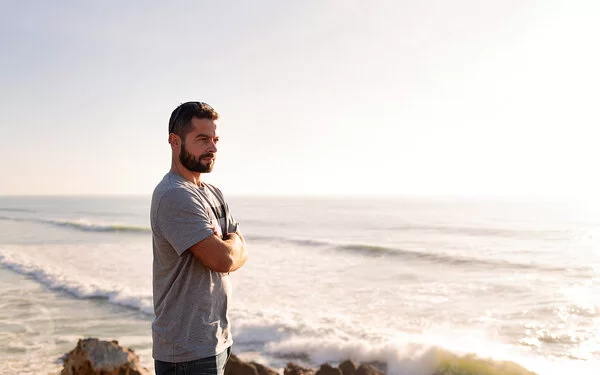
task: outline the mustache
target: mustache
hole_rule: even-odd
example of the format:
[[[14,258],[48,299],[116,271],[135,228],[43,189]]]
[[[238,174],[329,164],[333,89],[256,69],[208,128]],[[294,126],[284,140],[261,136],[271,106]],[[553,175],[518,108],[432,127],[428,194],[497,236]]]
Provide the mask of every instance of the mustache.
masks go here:
[[[199,156],[199,160],[200,159],[207,157],[210,157],[214,159],[216,156],[216,154],[212,153],[208,153],[206,154],[202,154]]]

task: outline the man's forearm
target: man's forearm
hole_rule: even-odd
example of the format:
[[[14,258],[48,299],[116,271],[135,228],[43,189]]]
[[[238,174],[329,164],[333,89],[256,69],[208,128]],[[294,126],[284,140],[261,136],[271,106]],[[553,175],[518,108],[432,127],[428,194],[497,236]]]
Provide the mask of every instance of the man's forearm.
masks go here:
[[[191,247],[190,250],[196,258],[200,260],[206,267],[218,272],[225,273],[237,270],[246,262],[248,256],[246,250],[245,241],[235,233],[229,233],[225,241],[216,235],[210,236]]]

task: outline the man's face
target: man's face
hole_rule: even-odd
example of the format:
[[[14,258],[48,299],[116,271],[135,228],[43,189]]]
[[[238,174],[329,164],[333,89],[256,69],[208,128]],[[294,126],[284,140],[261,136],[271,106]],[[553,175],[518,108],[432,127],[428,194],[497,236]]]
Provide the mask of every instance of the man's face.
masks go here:
[[[187,169],[194,172],[205,173],[211,172],[216,158],[217,146],[219,138],[217,132],[217,124],[215,120],[192,118],[191,122],[193,127],[191,131],[182,140],[179,158],[182,165]]]

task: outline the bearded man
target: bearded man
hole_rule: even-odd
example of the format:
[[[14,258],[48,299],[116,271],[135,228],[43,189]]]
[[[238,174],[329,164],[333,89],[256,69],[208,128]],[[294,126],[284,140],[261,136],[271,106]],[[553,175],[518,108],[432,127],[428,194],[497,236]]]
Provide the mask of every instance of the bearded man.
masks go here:
[[[153,245],[153,299],[155,318],[152,324],[153,344],[153,353],[156,374],[206,374],[223,375],[225,366],[231,352],[232,341],[228,311],[231,289],[229,273],[242,267],[247,259],[246,243],[219,188],[201,181],[202,174],[212,172],[217,152],[219,115],[211,106],[202,102],[188,102],[180,105],[172,112],[169,122],[169,142],[172,153],[171,168],[153,191],[151,210],[151,222]]]

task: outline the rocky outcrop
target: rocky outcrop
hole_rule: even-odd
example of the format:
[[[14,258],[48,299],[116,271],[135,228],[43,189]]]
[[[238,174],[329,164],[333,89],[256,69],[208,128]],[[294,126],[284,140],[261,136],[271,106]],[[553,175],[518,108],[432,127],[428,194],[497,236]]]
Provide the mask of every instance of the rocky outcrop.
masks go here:
[[[279,375],[279,373],[275,370],[258,363],[254,362],[251,362],[251,364],[255,366],[257,368],[258,372],[259,375]]]
[[[361,364],[357,367],[352,361],[346,360],[337,367],[334,367],[328,363],[321,365],[319,369],[317,370],[302,367],[294,363],[288,363],[286,368],[284,370],[284,375],[384,375],[384,372],[369,364]],[[230,374],[233,375],[239,375],[237,374]]]
[[[140,365],[139,358],[132,350],[121,346],[117,341],[103,341],[96,339],[91,338],[79,340],[76,348],[63,357],[64,365],[61,375],[150,375],[149,371]],[[448,352],[440,352],[437,359],[438,367],[432,375],[446,375],[462,373],[479,374],[526,375],[536,375],[513,362],[497,361],[480,359],[473,356],[460,357]],[[283,375],[383,375],[389,372],[385,363],[375,361],[358,365],[349,360],[341,362],[337,368],[327,363],[321,365],[319,369],[306,368],[291,362],[283,370]],[[232,354],[225,368],[225,375],[279,375],[278,371],[253,361],[247,362]]]
[[[384,375],[384,373],[379,371],[374,367],[370,365],[366,364],[361,364],[356,371],[355,375]]]
[[[294,363],[290,362],[290,364],[289,362],[284,370],[284,375],[314,375],[315,371],[312,369],[304,368]]]
[[[140,365],[139,357],[132,350],[122,346],[116,341],[105,341],[93,338],[79,340],[76,347],[63,357],[64,365],[61,375],[150,375],[149,371]],[[284,369],[284,375],[384,375],[370,365],[362,364],[358,367],[351,360],[343,361],[337,368],[327,363],[321,365],[319,369],[306,368],[291,362]],[[231,355],[225,369],[225,375],[279,375],[278,371],[253,361],[244,361],[235,355]]]
[[[64,360],[64,367],[60,375],[150,375],[149,371],[140,365],[139,358],[132,350],[119,345],[117,341],[103,341],[92,338],[79,340],[75,349],[65,355]]]
[[[225,375],[278,375],[278,372],[274,370],[256,362],[247,362],[243,361],[236,356],[235,355],[231,355],[227,363],[225,370]]]
[[[226,365],[225,370],[225,375],[259,375],[258,369],[253,364],[240,360],[236,355],[231,355]]]
[[[339,368],[341,371],[343,375],[355,375],[357,368],[356,364],[350,360],[347,360],[340,363]]]
[[[284,375],[382,375],[386,374],[378,368],[382,365],[376,362],[375,365],[364,363],[357,367],[355,363],[349,360],[341,362],[337,368],[327,363],[321,365],[319,369],[306,368],[292,362],[288,363],[286,367],[283,371]],[[277,375],[278,372],[265,366],[259,364],[255,362],[245,362],[232,355],[230,361],[227,366],[225,375]]]
[[[336,368],[332,366],[328,363],[321,365],[321,367],[317,371],[315,375],[342,375],[342,371],[338,368]]]

